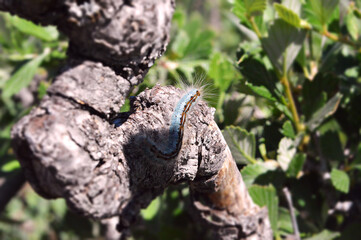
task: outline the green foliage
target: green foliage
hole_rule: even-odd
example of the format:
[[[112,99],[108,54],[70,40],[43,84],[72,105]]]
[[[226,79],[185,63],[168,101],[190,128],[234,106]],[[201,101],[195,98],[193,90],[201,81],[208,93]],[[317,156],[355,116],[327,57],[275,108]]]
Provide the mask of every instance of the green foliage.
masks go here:
[[[236,162],[245,164],[250,163],[254,163],[256,162],[255,157],[255,147],[256,149],[255,136],[251,133],[249,133],[245,130],[231,126],[224,129],[223,134],[224,137],[233,154],[233,156]]]
[[[59,36],[59,34],[56,28],[52,26],[44,27],[39,26],[29,21],[23,19],[16,16],[9,16],[8,20],[10,24],[11,24],[20,31],[26,34],[28,34],[36,37],[40,39],[48,42],[57,40]]]
[[[331,180],[334,187],[338,190],[342,192],[347,193],[349,192],[350,180],[347,174],[343,171],[341,171],[337,169],[332,169],[331,174]]]
[[[306,240],[331,240],[335,239],[341,235],[339,233],[326,230],[324,230],[318,234],[315,235],[309,238],[304,239]]]
[[[295,27],[301,27],[301,20],[299,16],[293,11],[285,6],[277,3],[274,3],[274,7],[278,14],[281,19]]]
[[[37,70],[46,56],[48,55],[49,51],[48,49],[45,49],[44,53],[34,58],[19,68],[4,85],[3,88],[2,95],[3,99],[6,99],[11,97],[22,89],[28,86],[32,80]]]
[[[267,206],[270,221],[272,229],[275,232],[273,233],[277,232],[278,209],[278,197],[277,197],[275,188],[272,185],[268,186],[259,186],[255,185],[249,188],[248,187],[249,193],[255,203],[261,207],[266,206]]]
[[[60,63],[65,57],[67,43],[53,26],[43,27],[10,14],[0,13],[0,91],[1,95],[0,100],[0,178],[12,177],[20,168],[19,162],[15,158],[10,142],[10,131],[12,126],[20,117],[28,112],[32,106],[24,105],[20,100],[22,96],[20,91],[25,90],[34,95],[34,103],[44,96],[54,73],[61,67]],[[7,206],[5,211],[0,214],[0,239],[36,239],[49,238],[56,231],[68,228],[65,218],[71,215],[74,219],[78,218],[67,211],[64,200],[49,201],[42,198],[26,187],[19,196],[15,197]],[[86,234],[75,233],[75,230],[60,233],[62,239],[68,239],[77,236],[84,238],[92,237],[91,231]],[[86,222],[89,227],[92,223],[84,219],[79,219],[79,226]],[[32,83],[34,76],[38,81]]]

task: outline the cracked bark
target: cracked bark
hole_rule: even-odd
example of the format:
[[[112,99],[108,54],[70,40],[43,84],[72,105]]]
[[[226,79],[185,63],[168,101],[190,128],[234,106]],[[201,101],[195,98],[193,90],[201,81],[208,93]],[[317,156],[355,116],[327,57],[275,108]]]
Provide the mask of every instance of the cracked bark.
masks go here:
[[[0,9],[10,12],[42,24],[54,24],[69,37],[70,41],[67,64],[58,75],[41,103],[15,125],[12,131],[12,143],[28,181],[39,194],[47,198],[64,198],[70,208],[87,217],[98,218],[114,226],[114,217],[119,216],[118,229],[125,232],[137,216],[140,209],[145,207],[169,185],[187,181],[190,185],[194,214],[198,219],[214,229],[218,239],[271,239],[272,235],[266,209],[257,207],[251,199],[224,139],[213,118],[214,110],[201,101],[188,116],[182,149],[177,157],[169,161],[155,158],[144,149],[141,139],[148,138],[160,144],[166,137],[172,112],[183,91],[176,88],[156,86],[132,99],[130,112],[118,115],[116,120],[122,123],[116,129],[112,121],[133,86],[140,83],[150,67],[164,51],[169,38],[169,29],[175,1],[169,0],[87,1],[57,0],[27,1],[23,3],[16,0],[0,0]]]

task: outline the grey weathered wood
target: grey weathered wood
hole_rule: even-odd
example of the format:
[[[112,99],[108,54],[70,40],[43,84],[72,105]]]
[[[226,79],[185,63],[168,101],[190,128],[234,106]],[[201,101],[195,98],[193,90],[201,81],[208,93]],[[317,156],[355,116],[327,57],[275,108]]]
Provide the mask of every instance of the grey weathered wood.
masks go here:
[[[0,8],[43,24],[54,24],[70,38],[69,60],[57,77],[41,103],[15,125],[12,131],[13,146],[28,180],[37,192],[47,198],[64,198],[72,209],[87,217],[107,219],[120,215],[118,229],[125,230],[134,222],[141,208],[145,207],[169,185],[185,181],[190,182],[195,217],[214,229],[218,239],[271,239],[272,235],[266,209],[261,209],[254,204],[249,195],[224,139],[213,119],[214,110],[201,101],[188,115],[182,149],[176,158],[168,161],[156,158],[146,147],[144,140],[151,139],[158,144],[165,144],[170,118],[176,104],[183,92],[177,88],[156,86],[132,99],[130,112],[121,114],[117,118],[122,124],[116,128],[112,121],[133,86],[140,83],[151,65],[164,51],[169,38],[169,30],[174,4],[173,0],[83,1],[57,1],[43,0],[40,5],[37,1],[27,1],[22,5],[18,1],[0,0]]]

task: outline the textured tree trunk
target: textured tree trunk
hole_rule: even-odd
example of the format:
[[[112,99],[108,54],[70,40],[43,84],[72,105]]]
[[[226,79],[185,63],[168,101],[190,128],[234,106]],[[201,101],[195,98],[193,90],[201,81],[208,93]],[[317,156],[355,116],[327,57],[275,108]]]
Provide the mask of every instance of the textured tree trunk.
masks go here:
[[[218,239],[273,239],[266,209],[257,207],[251,199],[222,134],[213,119],[214,110],[202,102],[188,115],[181,151],[174,159],[165,160],[154,157],[146,151],[141,139],[150,139],[158,144],[163,144],[172,112],[183,91],[173,87],[156,86],[132,99],[130,112],[117,115],[117,121],[120,126],[116,128],[112,121],[123,104],[133,86],[139,84],[156,59],[163,54],[169,39],[169,30],[174,7],[174,0],[107,0],[97,1],[53,0],[29,1],[0,0],[0,9],[42,24],[53,24],[69,37],[68,61],[39,105],[17,123],[12,130],[12,143],[28,181],[39,194],[47,198],[65,198],[70,208],[87,217],[97,218],[114,226],[114,217],[119,216],[118,230],[126,231],[139,213],[140,209],[145,207],[169,185],[189,181],[195,217],[214,230]],[[108,239],[115,235],[110,228]]]

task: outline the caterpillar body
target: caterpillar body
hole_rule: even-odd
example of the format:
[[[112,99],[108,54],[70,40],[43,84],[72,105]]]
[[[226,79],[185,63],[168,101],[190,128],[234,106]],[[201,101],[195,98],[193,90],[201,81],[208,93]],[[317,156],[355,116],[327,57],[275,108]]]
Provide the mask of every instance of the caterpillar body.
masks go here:
[[[192,88],[184,94],[178,102],[172,115],[171,120],[168,136],[168,141],[164,148],[165,149],[161,149],[151,142],[151,151],[157,155],[155,156],[165,159],[169,159],[173,158],[177,156],[182,146],[183,135],[184,133],[184,129],[187,117],[187,113],[195,106],[198,99],[200,98],[201,94],[199,90]]]

